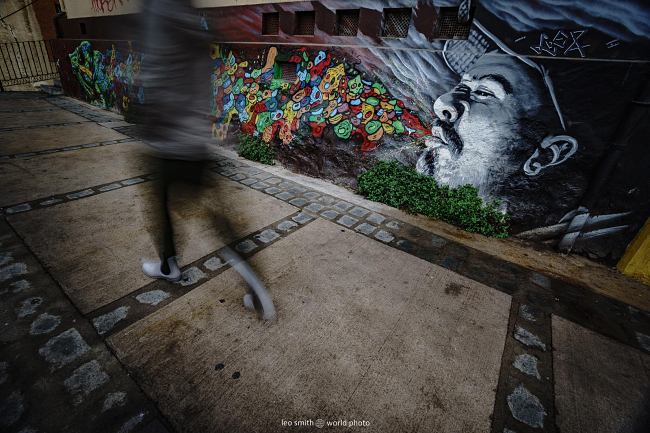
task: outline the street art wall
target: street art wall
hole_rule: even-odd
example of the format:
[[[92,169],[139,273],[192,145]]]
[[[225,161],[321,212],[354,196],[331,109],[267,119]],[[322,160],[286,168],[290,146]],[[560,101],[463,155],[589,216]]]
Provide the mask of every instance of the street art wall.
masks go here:
[[[214,132],[218,138],[225,138],[224,134],[233,117],[237,116],[242,132],[260,136],[267,144],[276,139],[286,146],[292,143],[301,129],[308,129],[312,138],[321,139],[326,128],[331,128],[337,139],[359,143],[361,152],[374,151],[384,136],[420,138],[428,134],[429,128],[424,126],[418,117],[405,107],[403,102],[393,97],[381,81],[363,76],[362,72],[329,50],[309,51],[305,48],[298,48],[278,57],[278,49],[270,46],[259,61],[250,61],[236,57],[232,51],[213,44],[212,57],[214,61],[213,84],[213,111],[215,115]]]
[[[212,62],[209,112],[214,138],[233,142],[237,133],[254,134],[274,148],[281,162],[292,169],[354,187],[357,176],[378,160],[396,160],[447,186],[472,184],[485,200],[500,200],[502,211],[510,215],[513,231],[529,238],[563,244],[567,248],[603,259],[616,260],[650,213],[650,156],[645,145],[650,123],[643,112],[650,67],[650,6],[640,0],[614,1],[524,0],[514,3],[500,0],[325,0],[205,9],[196,23],[211,33],[214,43],[205,49]],[[99,64],[110,65],[113,54],[103,49],[101,62],[90,61],[95,55],[91,47],[79,47],[76,77],[93,100],[119,101],[106,95],[102,72],[87,74]],[[357,27],[341,33],[341,10],[358,10]],[[406,22],[392,22],[388,12],[408,10]],[[265,14],[277,17],[272,31],[263,31]],[[306,11],[313,11],[313,22],[305,27],[300,20]],[[127,82],[129,100],[134,100],[132,81],[119,79],[117,83]],[[624,125],[628,118],[635,118],[634,127]]]
[[[142,55],[133,51],[130,47],[126,52],[116,49],[114,45],[103,51],[95,49],[90,41],[81,41],[77,47],[68,55],[70,63],[71,70],[87,101],[102,108],[115,110],[121,112],[127,112],[132,101],[138,103],[144,103],[144,88],[138,83],[138,77],[140,70]]]

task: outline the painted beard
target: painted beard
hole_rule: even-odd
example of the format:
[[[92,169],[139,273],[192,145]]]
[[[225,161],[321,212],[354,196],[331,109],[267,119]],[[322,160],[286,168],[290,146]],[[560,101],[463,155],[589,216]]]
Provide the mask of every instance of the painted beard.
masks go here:
[[[416,170],[420,173],[433,177],[439,184],[454,187],[470,184],[478,188],[481,196],[485,198],[489,197],[489,188],[488,183],[489,171],[482,151],[466,146],[461,137],[451,124],[437,120],[432,130],[432,137],[427,140],[427,148],[420,156],[416,164]]]

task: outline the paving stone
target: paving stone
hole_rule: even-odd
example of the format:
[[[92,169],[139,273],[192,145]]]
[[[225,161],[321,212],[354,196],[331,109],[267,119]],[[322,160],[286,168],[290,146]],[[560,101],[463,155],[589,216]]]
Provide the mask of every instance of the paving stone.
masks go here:
[[[362,223],[355,227],[355,231],[362,233],[366,235],[369,235],[376,230],[377,227],[374,226],[366,223]]]
[[[636,332],[636,336],[637,340],[641,346],[645,351],[650,352],[650,336],[647,335],[639,332]]]
[[[99,188],[99,191],[104,192],[110,191],[121,187],[123,186],[119,183],[112,183],[107,185],[106,185]]]
[[[538,398],[527,390],[522,384],[519,384],[511,394],[507,398],[507,403],[514,418],[519,421],[535,428],[543,428],[544,422],[544,418],[547,414],[543,406]]]
[[[387,223],[386,224],[387,227],[392,229],[397,230],[401,228],[401,224],[399,222],[395,221],[391,221]]]
[[[274,185],[276,185],[282,182],[282,179],[275,177],[264,180],[269,184]]]
[[[14,425],[21,417],[25,411],[23,394],[18,391],[13,391],[10,395],[4,398],[0,402],[0,425],[6,426],[8,427]]]
[[[312,203],[305,207],[305,209],[312,212],[317,213],[321,210],[322,210],[324,206],[318,203]]]
[[[364,216],[369,213],[369,211],[363,208],[356,206],[349,211],[350,214],[360,218]]]
[[[141,423],[145,416],[145,415],[144,411],[134,416],[125,422],[120,428],[117,433],[128,433],[132,431],[135,427]]]
[[[252,188],[258,190],[266,189],[266,188],[270,187],[270,185],[264,182],[258,182],[256,183],[251,185]]]
[[[283,221],[276,226],[279,230],[287,232],[296,227],[297,227],[298,224],[294,223],[296,222],[285,220],[287,221]]]
[[[203,279],[207,277],[207,275],[197,267],[193,266],[183,271],[180,281],[178,283],[182,286],[187,286],[192,285]]]
[[[241,181],[241,183],[245,185],[251,185],[258,182],[260,180],[253,178],[248,178]]]
[[[298,185],[295,185],[288,189],[288,191],[295,194],[299,194],[303,193],[308,190],[307,189],[303,187]]]
[[[289,203],[295,206],[300,207],[304,206],[309,201],[304,198],[302,198],[298,197],[300,198],[295,198],[289,201]]]
[[[25,263],[17,262],[19,263],[13,263],[4,267],[0,268],[0,283],[14,278],[21,275],[27,274],[27,267]]]
[[[337,221],[338,223],[347,227],[351,227],[359,221],[357,219],[350,216],[343,214]]]
[[[335,197],[324,195],[319,198],[319,201],[325,204],[326,205],[330,205],[337,201]]]
[[[431,245],[436,248],[441,248],[445,246],[448,242],[447,240],[441,237],[432,234],[431,239]]]
[[[144,182],[146,180],[140,177],[136,177],[138,178],[133,178],[122,181],[121,183],[126,186],[132,185]]]
[[[252,251],[258,247],[252,240],[248,239],[239,243],[235,248],[238,252],[246,254]]]
[[[51,198],[39,203],[42,206],[49,206],[58,203],[62,202],[63,200],[59,198]]]
[[[394,240],[394,236],[390,233],[386,231],[382,230],[380,230],[375,234],[375,238],[381,241],[386,243],[390,242]]]
[[[273,176],[273,175],[267,172],[263,172],[263,171],[255,175],[255,179],[256,178],[259,180],[265,180]]]
[[[267,229],[254,236],[256,240],[266,244],[267,243],[271,242],[276,239],[277,239],[281,236],[278,233],[273,230],[269,229]]]
[[[551,280],[546,276],[542,274],[535,272],[531,272],[530,281],[544,288],[549,289],[551,288]]]
[[[293,219],[292,220],[302,225],[312,220],[314,218],[302,212],[291,218]]]
[[[279,187],[284,189],[288,189],[293,187],[295,184],[291,182],[283,181],[283,182],[279,184]]]
[[[536,377],[537,379],[541,379],[538,369],[538,358],[532,355],[526,354],[518,355],[513,363],[513,366],[522,372],[530,376]]]
[[[525,345],[531,347],[535,347],[543,351],[546,351],[546,345],[535,335],[529,331],[519,326],[517,326],[515,330],[514,337],[516,339]]]
[[[535,322],[537,321],[537,312],[533,306],[522,304],[519,308],[519,316],[528,321]]]
[[[385,216],[384,218],[382,215],[375,213],[371,213],[366,219],[368,222],[379,225],[380,224],[385,220]]]
[[[327,219],[332,220],[336,218],[339,214],[337,211],[331,210],[327,210],[323,212],[320,215]]]
[[[240,181],[244,179],[246,179],[246,177],[245,175],[240,173],[236,173],[235,175],[231,176],[231,179],[236,181]]]
[[[333,206],[342,212],[344,212],[348,210],[354,206],[350,203],[343,201],[339,201]]]
[[[285,191],[274,196],[277,198],[285,201],[295,197],[295,195],[289,192],[287,192]]]
[[[64,385],[68,392],[73,395],[73,404],[78,405],[83,401],[83,397],[88,395],[109,381],[109,376],[101,367],[97,360],[92,360],[74,370],[71,376],[64,380]]]
[[[27,211],[31,210],[31,205],[28,203],[24,203],[17,205],[8,208],[4,211],[8,214],[13,214]]]
[[[12,293],[19,293],[27,289],[31,288],[31,283],[29,283],[29,281],[23,279],[10,283],[10,287],[12,288]]]
[[[77,199],[89,196],[94,194],[94,191],[91,189],[87,189],[85,190],[79,191],[74,193],[68,194],[65,196],[69,199]]]
[[[210,258],[203,263],[204,267],[211,271],[215,271],[227,265],[226,264],[226,263],[221,260],[220,258],[215,256]]]
[[[13,253],[11,252],[4,252],[0,253],[0,266],[3,266],[12,261],[13,261]]]
[[[314,200],[320,196],[320,193],[318,193],[314,191],[310,191],[303,194],[303,196],[310,200]]]
[[[43,302],[43,297],[31,297],[21,302],[20,306],[16,310],[17,317],[22,318],[26,317],[35,313],[38,308]]]
[[[142,304],[146,304],[154,306],[167,299],[171,296],[169,293],[159,289],[155,290],[144,292],[136,296],[135,299]]]
[[[102,412],[105,412],[115,407],[120,407],[125,405],[127,398],[127,393],[119,391],[121,392],[114,392],[107,394],[104,400],[102,407]]]
[[[43,313],[36,318],[32,323],[30,329],[30,335],[37,335],[46,334],[51,332],[59,326],[61,322],[61,317],[47,313]]]
[[[94,318],[92,322],[95,328],[100,335],[102,335],[114,328],[115,325],[127,317],[128,313],[130,307],[126,306],[121,306],[110,312],[100,316]]]
[[[265,188],[265,192],[269,194],[274,195],[282,191],[280,188],[273,186],[274,187],[270,187],[266,189]]]
[[[48,340],[46,344],[40,348],[38,352],[47,362],[51,364],[53,370],[64,366],[75,360],[90,350],[90,348],[83,338],[75,328],[71,328]]]

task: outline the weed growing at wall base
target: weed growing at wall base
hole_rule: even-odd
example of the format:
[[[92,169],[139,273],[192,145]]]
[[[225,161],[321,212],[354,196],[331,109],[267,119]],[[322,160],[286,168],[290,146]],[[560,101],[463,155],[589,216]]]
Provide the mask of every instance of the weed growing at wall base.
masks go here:
[[[274,150],[270,146],[270,145],[264,142],[258,137],[248,134],[240,133],[239,137],[238,154],[244,158],[254,161],[260,162],[269,165],[274,165],[275,154]]]
[[[468,185],[456,188],[452,188],[445,186],[439,186],[433,178],[417,173],[416,170],[394,161],[390,162],[381,161],[366,172],[360,175],[358,179],[358,192],[368,198],[413,213],[421,214],[453,224],[467,231],[495,237],[508,237],[508,216],[497,210],[498,202],[484,203],[475,187]]]

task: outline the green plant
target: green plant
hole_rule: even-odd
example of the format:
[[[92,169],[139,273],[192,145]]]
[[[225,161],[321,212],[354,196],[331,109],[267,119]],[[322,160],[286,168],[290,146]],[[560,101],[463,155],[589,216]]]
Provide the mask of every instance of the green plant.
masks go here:
[[[358,192],[370,199],[413,213],[421,214],[448,222],[468,231],[495,237],[508,237],[508,216],[497,209],[499,202],[484,203],[475,187],[467,185],[456,188],[438,185],[433,178],[418,173],[414,168],[408,167],[395,161],[390,162],[380,161],[369,170],[359,176],[358,181]]]
[[[240,132],[239,137],[238,154],[247,159],[263,163],[269,165],[274,165],[275,153],[272,147],[268,144],[264,142],[258,137],[249,134],[241,133]]]

